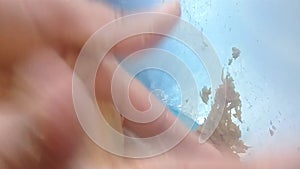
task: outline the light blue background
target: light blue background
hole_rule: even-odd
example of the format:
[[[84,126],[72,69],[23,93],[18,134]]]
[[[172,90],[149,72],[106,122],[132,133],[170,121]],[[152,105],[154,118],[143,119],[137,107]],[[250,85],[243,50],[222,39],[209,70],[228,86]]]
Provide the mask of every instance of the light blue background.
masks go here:
[[[195,26],[204,33],[214,47],[223,65],[225,65],[231,56],[231,48],[235,46],[239,48],[242,52],[241,56],[229,69],[234,78],[238,91],[240,92],[243,104],[243,116],[244,122],[241,126],[243,130],[243,138],[247,144],[253,147],[250,151],[253,155],[258,149],[266,149],[275,153],[275,147],[287,145],[296,150],[300,143],[300,102],[300,31],[300,1],[296,0],[230,0],[226,1],[220,0],[188,0],[181,1],[182,7],[182,18]],[[180,100],[178,96],[179,89],[171,78],[158,71],[150,71],[139,74],[139,78],[152,90],[158,88],[164,90],[168,97],[166,104],[175,112],[179,110]],[[198,78],[197,80],[199,87],[210,84],[208,76],[200,61],[189,51],[176,41],[168,39],[158,46],[171,51],[189,65]],[[162,3],[162,1],[157,1],[124,0],[120,3],[124,11],[125,10],[141,9],[143,6],[148,8],[152,5]],[[209,109],[210,108],[204,106],[200,109],[201,113],[196,117],[191,117],[200,123]],[[275,135],[271,137],[269,131],[271,121],[276,127]]]

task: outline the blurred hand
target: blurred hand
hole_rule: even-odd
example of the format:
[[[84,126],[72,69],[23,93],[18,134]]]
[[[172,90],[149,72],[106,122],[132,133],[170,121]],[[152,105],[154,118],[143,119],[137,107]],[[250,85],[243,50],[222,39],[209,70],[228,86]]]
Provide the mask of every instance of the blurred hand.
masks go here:
[[[213,146],[207,143],[202,145],[198,144],[196,133],[190,133],[180,144],[170,151],[157,157],[141,160],[133,160],[117,157],[97,147],[86,137],[77,120],[72,101],[72,83],[73,67],[80,50],[89,37],[98,29],[121,15],[104,4],[85,0],[75,0],[71,1],[65,0],[0,0],[0,92],[0,169],[16,169],[79,168],[155,168],[159,169],[172,168],[183,168],[224,169],[240,168],[240,164],[237,160],[227,158],[219,153]],[[148,35],[141,35],[124,40],[112,49],[100,66],[96,81],[96,86],[101,83],[101,88],[95,88],[98,101],[105,105],[111,104],[110,83],[112,75],[118,64],[114,56],[126,56],[133,52],[153,45],[159,40],[160,36]],[[112,122],[115,126],[119,126],[120,130],[124,127],[143,137],[155,135],[167,129],[176,119],[167,109],[160,118],[150,124],[140,124],[125,120],[121,122],[120,118],[113,116],[111,111],[104,112],[106,117],[112,116]],[[130,92],[133,104],[140,110],[147,109],[150,104],[148,100],[149,92],[139,81],[134,80]],[[180,16],[180,4],[175,1],[159,7],[153,11]],[[176,21],[166,21],[157,17],[158,28],[166,31],[170,30]],[[141,26],[147,27],[147,20],[136,21]],[[124,78],[131,78],[124,70]],[[122,87],[122,78],[118,81]]]

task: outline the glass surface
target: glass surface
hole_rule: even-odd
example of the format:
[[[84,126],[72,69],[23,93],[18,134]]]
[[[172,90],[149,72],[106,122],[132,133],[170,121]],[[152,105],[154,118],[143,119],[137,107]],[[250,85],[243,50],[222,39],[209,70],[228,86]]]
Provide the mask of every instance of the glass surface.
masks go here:
[[[300,129],[300,104],[298,103],[300,100],[300,49],[298,45],[300,44],[300,24],[299,20],[300,12],[300,4],[298,0],[276,1],[246,0],[232,0],[228,1],[218,0],[181,0],[182,8],[182,18],[192,24],[204,33],[214,47],[223,65],[227,65],[228,61],[232,53],[232,47],[238,47],[241,51],[241,56],[230,66],[229,70],[235,81],[237,89],[241,96],[242,102],[242,116],[244,123],[241,124],[243,139],[249,145],[253,147],[249,152],[254,153],[255,149],[262,148],[268,149],[275,145],[286,144],[296,148],[300,146],[300,137],[299,133]],[[162,72],[155,70],[149,70],[139,74],[138,78],[152,91],[159,89],[164,92],[158,92],[157,95],[175,114],[182,110],[182,105],[180,105],[180,91],[175,81],[170,77]],[[210,85],[209,77],[201,61],[197,60],[196,56],[183,45],[176,41],[171,39],[165,39],[158,47],[170,51],[184,61],[192,70],[197,77],[197,82],[200,88]],[[119,5],[124,11],[134,11],[161,3],[163,1],[120,1],[114,0],[114,3]],[[197,114],[188,114],[186,115],[198,123],[202,123],[209,111],[209,107],[203,104],[199,109]],[[269,130],[272,129],[272,125],[276,128],[272,137]]]

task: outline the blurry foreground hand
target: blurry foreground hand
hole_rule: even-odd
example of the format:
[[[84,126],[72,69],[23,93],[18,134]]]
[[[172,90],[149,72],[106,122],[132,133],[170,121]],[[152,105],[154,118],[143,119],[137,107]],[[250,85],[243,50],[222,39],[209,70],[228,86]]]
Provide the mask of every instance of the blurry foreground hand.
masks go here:
[[[62,169],[111,168],[115,169],[138,168],[160,169],[170,168],[227,169],[240,168],[240,164],[237,160],[228,158],[220,154],[211,144],[198,145],[196,134],[191,133],[176,147],[170,151],[155,158],[140,160],[133,160],[117,157],[97,147],[87,139],[78,122],[73,108],[72,97],[72,76],[74,64],[81,48],[89,37],[97,30],[120,15],[104,4],[83,0],[75,0],[71,1],[63,0],[0,0],[0,125],[0,169]],[[169,127],[176,118],[168,110],[156,121],[146,125],[136,124],[126,120],[122,122],[120,118],[110,114],[112,109],[106,105],[111,105],[110,84],[111,76],[118,63],[113,55],[127,55],[135,51],[151,46],[159,40],[160,36],[141,35],[124,41],[113,48],[100,67],[97,78],[95,83],[101,83],[101,88],[96,88],[96,94],[99,102],[107,106],[106,117],[110,118],[114,126],[122,132],[123,126],[142,137],[146,137],[157,134]],[[149,106],[148,99],[149,91],[141,84],[134,79],[131,94],[133,98],[133,104],[139,109],[145,109]],[[180,16],[180,4],[175,1],[166,4],[153,11]],[[157,24],[161,30],[168,31],[177,21],[167,21],[157,18]],[[147,26],[147,20],[136,21],[142,26]],[[124,79],[131,77],[124,71]]]

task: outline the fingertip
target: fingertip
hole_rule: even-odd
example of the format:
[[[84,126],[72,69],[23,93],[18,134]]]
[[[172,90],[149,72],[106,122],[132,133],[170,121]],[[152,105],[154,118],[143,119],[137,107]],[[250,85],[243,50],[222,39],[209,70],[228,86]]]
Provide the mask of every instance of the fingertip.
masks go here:
[[[147,32],[152,32],[154,28],[154,30],[161,32],[166,33],[172,30],[172,29],[180,18],[181,12],[181,6],[179,0],[172,0],[165,3],[149,11],[158,14],[156,15],[149,15],[144,18],[138,18],[136,23],[138,23],[138,30],[150,30]],[[159,34],[143,34],[137,36],[131,37],[124,40],[114,47],[113,52],[116,56],[120,56],[125,57],[134,52],[153,46],[162,40],[163,36]]]
[[[169,1],[159,8],[158,11],[159,12],[165,13],[177,16],[181,16],[181,7],[180,0],[169,0]]]

